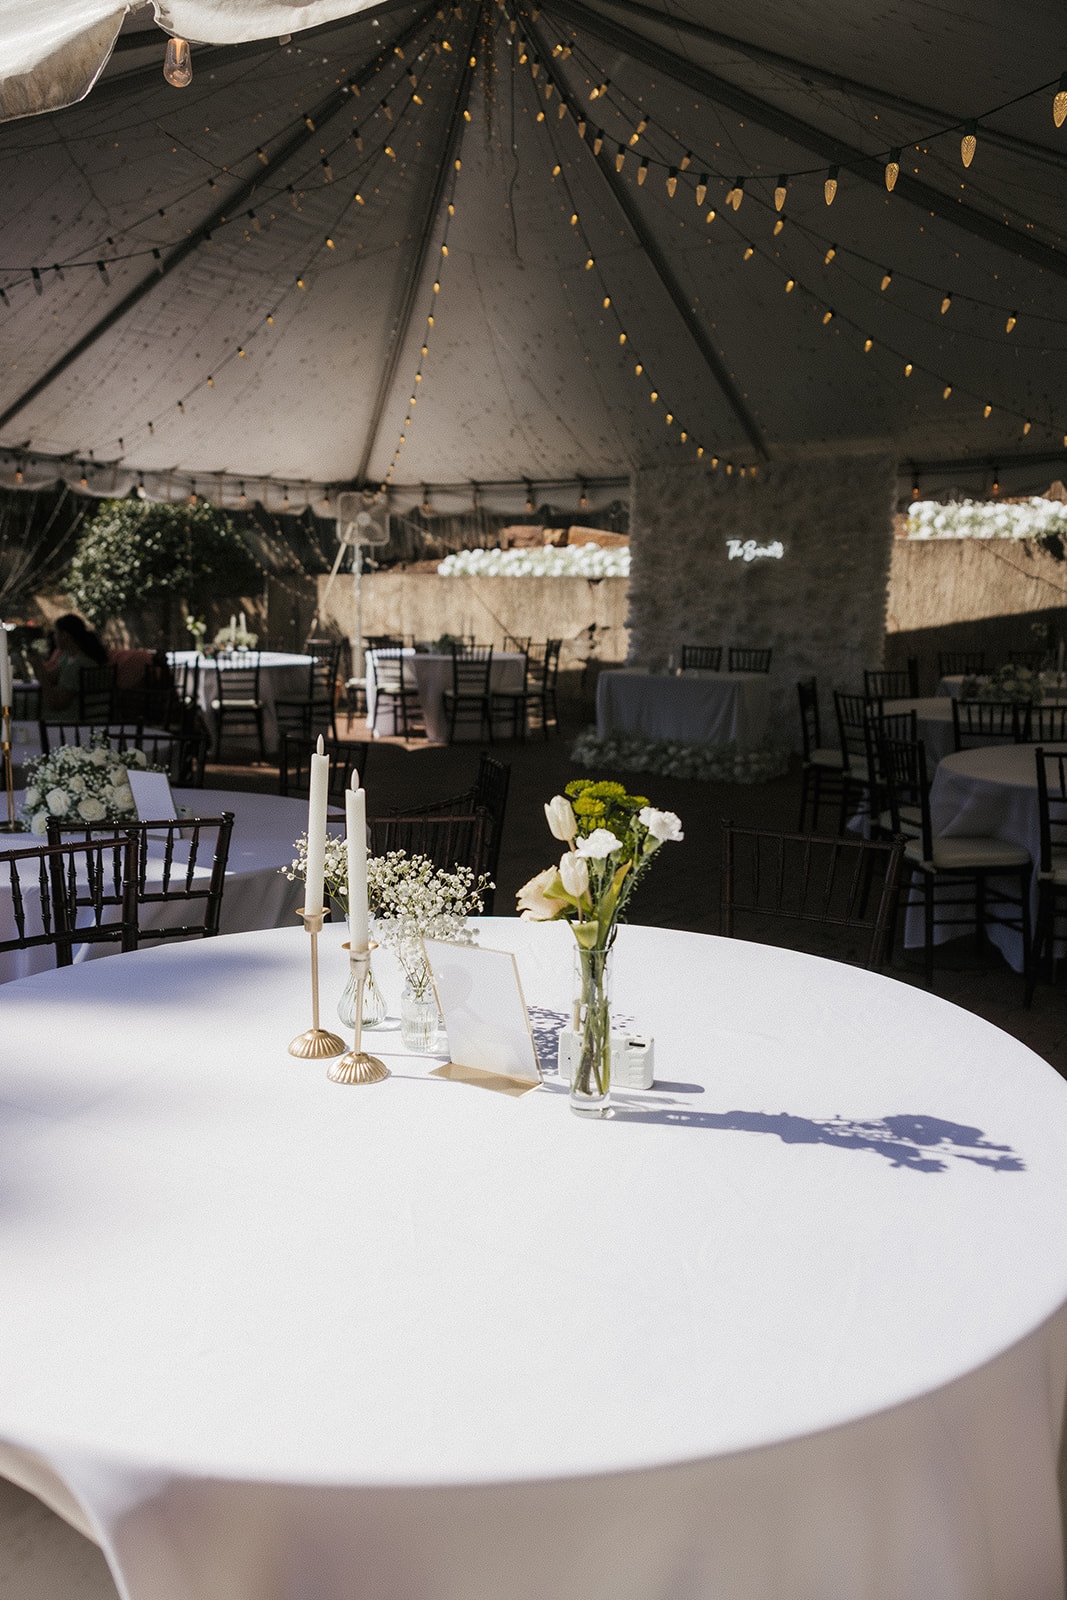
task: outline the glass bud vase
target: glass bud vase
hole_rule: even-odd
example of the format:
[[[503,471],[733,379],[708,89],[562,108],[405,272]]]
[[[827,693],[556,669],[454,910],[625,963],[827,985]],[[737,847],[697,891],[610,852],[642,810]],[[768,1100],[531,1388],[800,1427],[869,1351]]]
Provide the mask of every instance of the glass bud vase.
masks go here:
[[[427,974],[426,984],[416,987],[409,978],[405,981],[400,1004],[401,1028],[401,1040],[404,1048],[414,1053],[431,1053],[437,1049],[440,1032],[440,1018],[436,997]]]
[[[362,1028],[370,1028],[380,1025],[386,1017],[386,1003],[376,984],[372,965],[363,988]],[[354,1028],[357,991],[356,978],[351,971],[337,1008],[337,1014],[340,1021],[346,1028]]]
[[[576,1041],[572,1057],[570,1105],[573,1112],[585,1117],[604,1117],[610,1114],[611,1027],[610,994],[612,951],[601,947],[588,950],[578,947],[575,952],[572,1026]]]

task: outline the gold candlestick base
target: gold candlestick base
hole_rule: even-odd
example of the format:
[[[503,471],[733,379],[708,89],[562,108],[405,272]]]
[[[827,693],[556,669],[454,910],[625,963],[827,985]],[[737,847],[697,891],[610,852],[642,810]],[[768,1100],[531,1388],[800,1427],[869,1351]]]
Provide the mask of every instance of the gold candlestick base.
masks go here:
[[[370,968],[370,948],[362,951],[352,951],[350,943],[344,943],[343,948],[348,950],[351,970],[357,989],[354,1011],[354,1024],[355,1038],[352,1050],[331,1063],[326,1076],[332,1081],[345,1084],[363,1084],[379,1082],[389,1077],[389,1070],[380,1059],[361,1051],[362,1013],[363,990]]]
[[[324,923],[325,912],[321,910],[311,913],[302,908],[297,914],[303,918],[305,930],[311,937],[312,1016],[312,1027],[293,1039],[288,1047],[289,1054],[302,1059],[324,1059],[340,1055],[346,1050],[345,1040],[319,1026],[319,995],[317,942]]]

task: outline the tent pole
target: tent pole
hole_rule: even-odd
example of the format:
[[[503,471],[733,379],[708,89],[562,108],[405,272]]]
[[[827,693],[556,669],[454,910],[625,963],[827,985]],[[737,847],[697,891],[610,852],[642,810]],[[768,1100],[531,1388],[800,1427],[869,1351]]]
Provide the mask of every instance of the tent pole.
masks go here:
[[[390,347],[381,376],[355,479],[357,483],[364,484],[400,358],[403,352],[445,188],[463,128],[462,113],[468,98],[473,71],[470,61],[481,15],[480,4],[474,7],[474,22],[463,55],[464,64],[450,118],[440,152],[437,170],[414,262],[408,274],[390,340]]]
[[[671,76],[676,82],[724,108],[754,121],[884,191],[884,163],[765,101],[725,79],[695,65],[649,39],[592,11],[580,0],[550,0],[546,8],[555,18],[586,32],[645,65]],[[1011,225],[987,215],[902,171],[896,183],[894,194],[1015,256],[1022,257],[1058,276],[1067,278],[1067,257]]]
[[[0,429],[4,428],[145,297],[149,294],[195,250],[212,230],[244,208],[271,176],[290,161],[307,143],[320,138],[322,124],[351,102],[348,93],[338,88],[311,109],[310,119],[315,125],[314,131],[303,124],[256,175],[214,209],[208,218],[191,232],[150,274],[132,289],[0,414]],[[396,41],[402,47],[419,31],[434,9],[431,3],[420,10],[415,19]],[[369,65],[352,79],[361,89],[375,77],[375,69]]]

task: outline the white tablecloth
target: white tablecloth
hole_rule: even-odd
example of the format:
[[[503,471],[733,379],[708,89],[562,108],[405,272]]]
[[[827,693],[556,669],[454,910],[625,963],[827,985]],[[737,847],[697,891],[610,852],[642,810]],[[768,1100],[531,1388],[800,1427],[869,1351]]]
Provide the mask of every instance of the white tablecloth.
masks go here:
[[[278,870],[293,861],[295,839],[307,829],[307,804],[305,800],[241,792],[176,788],[175,800],[194,814],[217,817],[224,809],[235,812],[220,922],[220,933],[231,933],[289,925],[301,901],[301,883],[290,883]],[[46,946],[0,955],[0,983],[55,967],[54,949]],[[185,907],[145,906],[140,914],[147,927],[184,922]],[[0,869],[0,936],[9,937],[15,933],[6,874]],[[25,848],[44,841],[26,834],[0,837],[0,850]],[[158,881],[161,874],[162,844],[150,846],[149,877]],[[116,954],[116,945],[82,946],[85,958]]]
[[[308,691],[309,678],[308,671],[313,658],[305,655],[261,650],[259,654],[260,666],[259,687],[260,697],[264,704],[264,726],[265,744],[269,753],[277,752],[279,736],[274,702],[278,699],[305,697]],[[214,660],[200,656],[194,651],[169,652],[167,658],[172,665],[200,665],[198,693],[199,704],[213,741],[215,737],[215,716],[211,709],[211,701],[216,698],[217,679]],[[254,729],[243,726],[228,728],[224,725],[224,734],[227,744],[231,741],[254,745],[256,738]]]
[[[374,1087],[339,1087],[285,1046],[309,1021],[307,937],[297,928],[142,953],[29,979],[5,992],[3,1227],[0,1231],[0,1437],[16,1449],[5,1469],[32,1481],[42,1462],[80,1502],[131,1600],[314,1599],[528,1600],[827,1600],[1063,1600],[1056,1466],[1067,1368],[1067,1085],[1029,1050],[974,1016],[893,980],[790,952],[677,932],[623,927],[617,945],[616,996],[656,1038],[657,1088],[623,1095],[615,1121],[576,1120],[557,1079],[518,1100],[426,1076],[432,1060],[399,1056],[396,1032],[369,1035],[394,1076]],[[536,1032],[552,1036],[569,994],[571,932],[512,921],[489,923],[483,944],[515,950]],[[347,976],[340,930],[321,941],[324,1016]],[[392,970],[376,958],[388,998],[397,999]]]
[[[1034,745],[998,745],[959,752],[947,756],[939,765],[930,790],[931,825],[935,837],[989,836],[1029,850],[1036,870],[1030,911],[1036,912],[1036,872],[1039,860],[1040,840],[1035,751]],[[1022,935],[998,924],[988,925],[988,936],[1017,972],[1023,969]],[[906,944],[922,944],[921,917],[912,909],[906,928]],[[966,925],[936,930],[936,943],[967,934]]]
[[[448,742],[449,723],[444,704],[444,693],[452,687],[452,655],[440,653],[417,653],[413,650],[405,650],[403,657],[404,682],[417,690],[428,741],[442,743]],[[401,733],[403,727],[398,707],[388,699],[378,706],[375,671],[376,651],[366,653],[367,726],[377,735]],[[494,651],[490,674],[490,687],[493,692],[518,691],[523,685],[524,656],[517,652]],[[457,727],[457,738],[479,738],[485,736],[471,718],[466,718]],[[510,716],[494,720],[494,732],[504,736],[512,729]]]
[[[927,757],[928,768],[931,772],[936,764],[954,751],[954,729],[952,717],[952,698],[945,696],[885,701],[884,709],[887,714],[904,713],[915,709],[918,736],[923,740]]]
[[[677,676],[656,675],[631,668],[601,672],[597,687],[597,730],[602,739],[614,732],[694,743],[723,744],[734,740],[744,750],[756,749],[765,737],[770,707],[769,677],[765,674],[727,673],[688,673]]]
[[[1044,703],[1060,703],[1067,699],[1067,680],[1054,673],[1042,674],[1043,697]],[[965,679],[964,675],[949,675],[940,680],[937,692],[938,696],[959,697]],[[984,681],[988,674],[978,680]]]

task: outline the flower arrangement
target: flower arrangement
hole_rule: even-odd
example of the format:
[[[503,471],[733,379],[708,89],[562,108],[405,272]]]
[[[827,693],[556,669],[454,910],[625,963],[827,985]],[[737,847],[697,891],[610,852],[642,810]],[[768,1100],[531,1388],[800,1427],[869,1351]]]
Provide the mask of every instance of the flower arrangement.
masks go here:
[[[440,576],[530,576],[603,578],[630,576],[630,552],[627,546],[604,548],[592,543],[524,549],[478,549],[461,551],[445,558],[437,567]]]
[[[935,501],[914,501],[909,508],[907,520],[908,539],[997,538],[1042,540],[1054,536],[1067,537],[1067,505],[1035,495],[1021,504],[1002,501],[976,502],[967,499],[942,505]]]
[[[960,699],[982,701],[1007,701],[1035,705],[1041,702],[1043,693],[1040,675],[1023,666],[1008,664],[997,669],[986,678],[966,678],[961,687]]]
[[[127,772],[128,767],[151,771],[166,770],[149,764],[143,751],[134,748],[118,754],[108,746],[105,735],[96,735],[89,746],[64,745],[27,763],[28,780],[22,810],[31,832],[43,836],[51,819],[85,823],[120,822],[136,818],[136,807]]]
[[[238,626],[233,627],[227,626],[218,630],[213,641],[216,653],[231,650],[254,650],[258,642],[258,635]]]
[[[431,983],[419,941],[424,937],[470,944],[474,933],[465,926],[467,917],[482,911],[482,892],[491,885],[487,875],[476,876],[471,869],[458,866],[451,871],[438,868],[427,858],[400,850],[367,859],[368,906],[375,919],[378,944],[395,950],[408,983],[419,998],[426,994]],[[326,837],[324,881],[326,891],[346,916],[348,908],[347,856],[344,838]],[[296,840],[297,855],[289,868],[280,869],[290,881],[306,878],[306,834]]]
[[[630,795],[618,782],[578,779],[568,784],[565,791],[544,806],[550,833],[567,847],[559,863],[532,878],[518,893],[517,902],[523,920],[566,920],[571,924],[579,954],[580,982],[575,1001],[574,1032],[581,1038],[572,1078],[572,1108],[586,1114],[605,1115],[610,1084],[610,1021],[606,966],[621,914],[662,843],[684,839],[679,819],[674,813],[655,810],[643,796]]]
[[[570,759],[583,767],[613,766],[621,770],[702,781],[741,784],[761,783],[782,775],[788,770],[788,751],[766,745],[754,751],[741,750],[735,741],[714,745],[662,739],[652,740],[636,735],[612,734],[600,737],[593,725],[579,736],[570,750]]]

